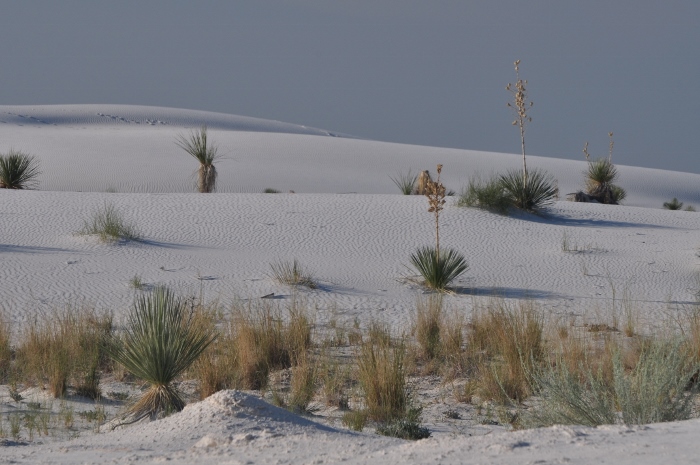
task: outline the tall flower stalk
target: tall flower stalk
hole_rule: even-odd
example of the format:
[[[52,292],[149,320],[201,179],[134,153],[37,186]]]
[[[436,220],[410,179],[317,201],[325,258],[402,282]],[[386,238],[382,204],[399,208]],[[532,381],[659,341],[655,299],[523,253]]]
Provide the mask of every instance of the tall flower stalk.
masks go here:
[[[446,192],[445,188],[440,181],[440,177],[442,168],[442,164],[437,164],[437,171],[438,175],[436,181],[429,180],[427,182],[425,195],[428,199],[429,205],[429,210],[427,211],[434,213],[435,219],[436,243],[437,260],[439,261],[440,255],[439,230],[439,216],[446,201],[445,200]]]
[[[523,185],[527,185],[528,175],[526,161],[525,140],[524,136],[526,123],[532,122],[532,118],[528,114],[529,109],[533,106],[533,102],[528,100],[526,86],[528,80],[522,80],[519,75],[519,68],[520,60],[516,60],[514,64],[516,76],[516,84],[507,83],[506,89],[513,95],[513,103],[508,102],[507,106],[515,112],[516,117],[512,124],[519,127],[521,139],[521,147],[523,159]]]

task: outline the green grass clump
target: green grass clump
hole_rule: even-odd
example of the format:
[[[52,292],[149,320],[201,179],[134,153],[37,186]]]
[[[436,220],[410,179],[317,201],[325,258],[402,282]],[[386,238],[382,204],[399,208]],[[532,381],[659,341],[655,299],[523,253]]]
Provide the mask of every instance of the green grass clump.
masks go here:
[[[431,436],[430,432],[427,428],[420,426],[419,420],[421,409],[410,409],[405,418],[396,419],[378,426],[376,430],[377,434],[409,440],[418,440],[427,438]]]
[[[453,280],[463,273],[468,269],[468,265],[464,257],[460,253],[453,249],[442,249],[438,255],[435,247],[421,247],[417,252],[411,255],[411,263],[423,279],[426,286],[436,290],[445,290]]]
[[[84,227],[79,233],[85,235],[96,235],[104,242],[115,242],[121,240],[128,240],[137,241],[141,239],[140,234],[134,225],[127,223],[118,210],[112,204],[106,204],[95,213],[90,221],[84,221]]]
[[[16,150],[11,149],[7,155],[0,155],[0,188],[13,189],[25,189],[34,187],[36,183],[36,179],[40,173],[35,157]]]
[[[544,171],[535,169],[528,172],[528,177],[524,179],[522,173],[516,170],[509,171],[499,177],[500,183],[511,205],[521,210],[529,212],[537,212],[552,204],[558,197],[558,189],[557,184],[553,177]]]
[[[403,195],[410,195],[414,194],[416,186],[418,179],[418,174],[413,174],[410,169],[407,173],[400,173],[395,177],[389,177],[399,189]]]
[[[471,178],[468,185],[461,193],[456,206],[465,207],[474,207],[503,214],[507,213],[508,209],[511,205],[510,199],[498,177],[493,177],[485,181],[477,177]]]
[[[127,324],[123,334],[108,347],[112,358],[137,377],[149,383],[149,389],[128,410],[126,415],[134,422],[146,417],[154,419],[172,412],[182,410],[185,404],[176,388],[172,387],[172,382],[195,362],[201,354],[216,338],[216,333],[210,328],[196,324],[196,317],[193,310],[188,309],[185,301],[177,297],[168,288],[158,287],[151,294],[140,296],[137,300],[128,317]]]

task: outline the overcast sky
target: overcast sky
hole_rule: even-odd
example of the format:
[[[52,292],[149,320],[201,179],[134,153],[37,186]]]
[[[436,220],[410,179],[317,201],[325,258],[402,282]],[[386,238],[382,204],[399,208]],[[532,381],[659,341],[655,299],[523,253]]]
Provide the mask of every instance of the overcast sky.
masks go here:
[[[504,87],[515,80],[512,62],[518,58],[534,105],[526,137],[529,154],[582,160],[583,142],[588,141],[592,156],[607,155],[608,131],[615,132],[614,160],[618,163],[700,173],[700,1],[696,0],[507,0],[339,0],[119,1],[0,0],[0,104],[47,104],[108,103],[153,105],[215,111],[292,122],[383,141],[516,153],[520,150],[519,135],[505,102],[510,98]]]

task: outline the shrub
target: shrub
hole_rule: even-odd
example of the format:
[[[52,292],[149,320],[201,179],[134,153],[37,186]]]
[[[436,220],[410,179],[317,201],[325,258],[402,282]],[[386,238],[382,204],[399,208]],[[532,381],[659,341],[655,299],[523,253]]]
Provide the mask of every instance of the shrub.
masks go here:
[[[187,137],[183,135],[179,135],[176,140],[176,144],[197,160],[200,164],[197,174],[197,188],[200,193],[210,193],[215,191],[216,187],[217,171],[213,163],[220,158],[218,154],[218,147],[209,143],[206,126],[202,126],[199,130],[194,131]]]
[[[416,253],[411,255],[411,262],[420,275],[423,279],[426,286],[437,290],[443,290],[447,288],[452,281],[468,269],[468,265],[463,255],[453,249],[442,249],[439,255],[434,247],[424,247],[419,249]]]
[[[690,362],[679,341],[661,341],[652,342],[643,348],[636,366],[627,374],[619,352],[614,359],[614,373],[616,397],[622,413],[622,419],[625,424],[642,424],[690,419],[695,397],[684,392],[689,382],[697,371],[699,364]],[[692,386],[692,393],[697,393],[697,386]]]
[[[697,372],[697,363],[692,363],[678,341],[654,340],[643,346],[638,359],[631,369],[626,369],[620,349],[614,351],[612,380],[607,380],[601,366],[596,371],[584,361],[578,373],[572,371],[569,365],[560,359],[555,364],[533,372],[533,381],[541,398],[526,414],[524,424],[528,426],[549,426],[555,424],[578,424],[590,426],[619,423],[634,424],[683,420],[691,416],[696,387],[689,393],[684,392],[693,374]]]
[[[131,240],[136,241],[140,240],[140,235],[135,226],[126,222],[119,211],[113,205],[105,203],[104,206],[95,213],[90,221],[84,221],[84,227],[79,233],[85,235],[96,235],[104,242],[113,242],[121,240]]]
[[[537,212],[552,204],[558,197],[558,188],[556,182],[552,176],[543,171],[535,169],[528,173],[526,182],[520,172],[514,170],[500,176],[499,180],[511,205],[519,209],[530,212]]]
[[[0,155],[0,188],[15,189],[25,189],[34,187],[36,183],[36,179],[40,173],[35,157],[12,149],[4,156]]]
[[[399,189],[403,195],[412,195],[414,192],[416,184],[418,180],[418,175],[412,173],[410,169],[406,174],[400,173],[395,177],[389,177]]]
[[[264,193],[271,194],[275,194],[280,193],[280,191],[276,189],[272,188],[265,188],[263,192]]]
[[[457,206],[464,207],[475,207],[499,213],[506,213],[511,203],[510,199],[503,187],[498,177],[493,177],[485,181],[475,177],[469,180],[469,184],[463,191],[458,199]]]
[[[185,404],[176,388],[172,386],[172,382],[195,362],[200,355],[214,340],[216,336],[211,330],[204,329],[201,325],[192,325],[195,316],[193,311],[187,309],[186,303],[166,288],[158,287],[153,293],[139,297],[128,317],[126,329],[121,337],[108,347],[113,359],[139,378],[149,383],[150,387],[128,410],[126,416],[135,422],[147,416],[153,419],[183,409]]]
[[[315,290],[317,286],[310,273],[302,267],[295,258],[292,262],[286,261],[279,261],[270,265],[274,279],[283,284],[294,286],[304,286]]]

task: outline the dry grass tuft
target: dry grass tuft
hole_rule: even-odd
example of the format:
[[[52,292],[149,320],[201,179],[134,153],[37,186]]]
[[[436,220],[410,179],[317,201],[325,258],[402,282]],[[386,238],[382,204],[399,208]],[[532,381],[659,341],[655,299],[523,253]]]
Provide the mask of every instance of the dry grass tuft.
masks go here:
[[[34,320],[25,329],[22,340],[17,349],[17,365],[23,377],[27,380],[46,385],[53,396],[57,398],[65,395],[70,382],[73,381],[78,394],[93,398],[100,397],[99,383],[100,373],[106,362],[104,348],[112,330],[111,316],[99,313],[92,309],[74,309],[69,307],[61,311],[55,311],[41,321]]]
[[[291,262],[285,261],[279,261],[270,265],[274,279],[280,283],[293,286],[304,286],[314,290],[317,286],[311,274],[295,259]]]
[[[543,333],[543,317],[529,302],[521,302],[514,306],[502,302],[493,302],[486,307],[476,309],[469,328],[468,351],[475,364],[477,374],[478,392],[482,398],[496,400],[501,402],[522,401],[532,393],[527,373],[544,358],[546,348]]]
[[[267,302],[259,303],[235,304],[219,325],[219,337],[195,365],[194,370],[200,382],[201,396],[205,397],[223,388],[262,389],[268,386],[269,375],[272,370],[283,369],[303,363],[308,364],[307,353],[312,343],[312,333],[313,323],[306,308],[299,302],[294,300],[286,307],[286,318],[280,308]]]
[[[362,344],[357,355],[357,377],[365,396],[365,406],[369,418],[379,422],[386,422],[403,417],[406,413],[409,401],[406,383],[406,372],[405,368],[406,354],[405,343],[402,341],[392,346],[384,341],[368,342]]]

